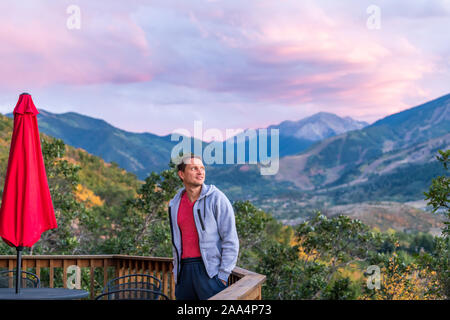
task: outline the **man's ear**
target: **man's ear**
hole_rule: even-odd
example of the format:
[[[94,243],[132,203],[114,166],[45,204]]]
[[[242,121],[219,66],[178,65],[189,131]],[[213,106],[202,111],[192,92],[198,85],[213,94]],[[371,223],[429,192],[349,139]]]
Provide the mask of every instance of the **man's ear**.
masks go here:
[[[184,174],[181,170],[178,170],[177,173],[181,180],[185,180],[183,178]]]

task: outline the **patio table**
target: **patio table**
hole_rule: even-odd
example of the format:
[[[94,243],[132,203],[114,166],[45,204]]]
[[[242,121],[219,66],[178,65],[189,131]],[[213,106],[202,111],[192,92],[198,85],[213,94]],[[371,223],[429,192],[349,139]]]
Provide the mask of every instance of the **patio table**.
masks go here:
[[[15,288],[0,288],[0,300],[68,300],[81,299],[86,297],[90,294],[88,291],[76,289],[58,288],[21,288],[19,294],[16,295]]]

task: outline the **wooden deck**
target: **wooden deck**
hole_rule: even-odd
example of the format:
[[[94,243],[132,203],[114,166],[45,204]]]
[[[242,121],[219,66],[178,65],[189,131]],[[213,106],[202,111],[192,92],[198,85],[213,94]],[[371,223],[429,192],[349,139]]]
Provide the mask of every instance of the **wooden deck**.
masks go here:
[[[114,255],[26,255],[22,257],[22,269],[36,273],[41,279],[43,287],[69,287],[76,283],[75,278],[80,278],[78,284],[84,286],[88,283],[91,299],[98,295],[105,284],[112,278],[129,274],[142,273],[153,275],[162,280],[163,293],[175,300],[175,284],[172,274],[172,258],[149,257],[139,256]],[[262,300],[261,287],[265,280],[265,276],[240,268],[236,267],[230,276],[230,286],[210,299],[215,300]],[[10,255],[0,255],[0,269],[14,270],[16,266],[16,256]]]

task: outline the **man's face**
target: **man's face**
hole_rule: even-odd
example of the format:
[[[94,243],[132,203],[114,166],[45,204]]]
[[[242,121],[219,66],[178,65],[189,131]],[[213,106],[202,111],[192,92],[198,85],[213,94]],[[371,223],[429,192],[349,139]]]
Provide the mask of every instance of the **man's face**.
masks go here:
[[[197,186],[201,186],[203,183],[205,179],[205,168],[201,160],[196,158],[191,158],[190,161],[186,165],[184,172],[182,171],[178,171],[178,174],[183,181],[184,185]]]

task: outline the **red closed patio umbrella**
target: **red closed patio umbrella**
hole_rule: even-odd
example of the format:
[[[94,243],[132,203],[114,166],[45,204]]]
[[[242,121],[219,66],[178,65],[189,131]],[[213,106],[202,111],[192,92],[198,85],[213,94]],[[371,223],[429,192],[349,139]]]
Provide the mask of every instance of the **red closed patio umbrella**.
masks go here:
[[[56,220],[49,190],[40,141],[37,119],[38,112],[29,93],[21,94],[14,110],[14,125],[7,168],[0,212],[0,236],[8,245],[16,247],[17,253],[16,288],[16,293],[20,293],[21,263],[21,254],[23,247],[32,247],[40,238],[42,233],[50,229],[57,228]]]

